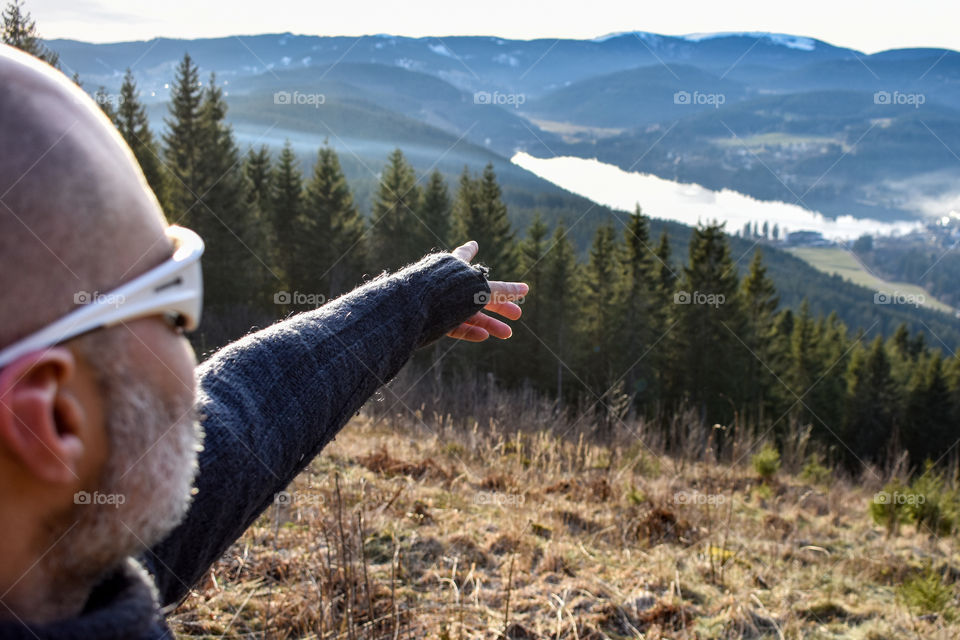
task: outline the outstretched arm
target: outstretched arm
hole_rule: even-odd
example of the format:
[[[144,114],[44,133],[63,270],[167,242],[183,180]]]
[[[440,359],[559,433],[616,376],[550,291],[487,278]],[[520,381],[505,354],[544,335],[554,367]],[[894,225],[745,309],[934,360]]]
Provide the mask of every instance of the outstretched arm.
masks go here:
[[[140,558],[155,576],[163,606],[178,601],[288,484],[312,460],[374,392],[397,373],[417,348],[449,333],[454,337],[478,341],[490,335],[507,338],[511,332],[505,324],[479,312],[482,307],[515,319],[520,309],[504,299],[525,294],[525,284],[488,283],[482,271],[467,264],[476,252],[476,243],[468,243],[453,253],[432,254],[394,274],[381,277],[316,310],[301,314],[230,344],[198,368],[198,408],[205,434],[196,481],[197,492],[183,522],[163,541]]]

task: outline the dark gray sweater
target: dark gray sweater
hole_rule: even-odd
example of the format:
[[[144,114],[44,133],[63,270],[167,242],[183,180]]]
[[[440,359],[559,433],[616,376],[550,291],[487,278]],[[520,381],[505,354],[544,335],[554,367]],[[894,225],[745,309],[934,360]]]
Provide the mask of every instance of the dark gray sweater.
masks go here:
[[[275,496],[310,462],[375,391],[394,376],[417,348],[436,340],[480,309],[476,294],[490,291],[484,273],[449,254],[432,254],[392,275],[383,276],[316,310],[296,316],[230,344],[198,368],[198,406],[205,434],[196,483],[198,491],[183,522],[164,540],[135,561],[131,559],[98,585],[80,617],[44,626],[25,626],[17,622],[0,622],[0,638],[63,639],[147,639],[172,638],[159,609],[178,603],[221,555],[272,502]]]

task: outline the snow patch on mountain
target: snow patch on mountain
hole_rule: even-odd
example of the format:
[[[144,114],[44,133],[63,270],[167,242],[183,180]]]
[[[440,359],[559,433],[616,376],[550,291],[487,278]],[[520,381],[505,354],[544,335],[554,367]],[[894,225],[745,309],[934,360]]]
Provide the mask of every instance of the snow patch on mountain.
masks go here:
[[[816,41],[810,38],[805,37],[779,33],[759,32],[718,32],[714,33],[700,33],[688,34],[681,37],[685,40],[693,42],[700,42],[706,40],[725,37],[739,37],[764,38],[772,42],[773,44],[799,50],[808,51],[814,50],[816,46]]]
[[[436,54],[441,55],[447,57],[455,57],[451,51],[447,47],[442,44],[429,44],[428,46],[430,50]]]
[[[613,39],[625,36],[632,35],[641,39],[644,40],[654,41],[659,39],[663,36],[649,32],[641,31],[624,31],[620,32],[615,32],[611,33],[591,39],[590,42],[601,43]]]

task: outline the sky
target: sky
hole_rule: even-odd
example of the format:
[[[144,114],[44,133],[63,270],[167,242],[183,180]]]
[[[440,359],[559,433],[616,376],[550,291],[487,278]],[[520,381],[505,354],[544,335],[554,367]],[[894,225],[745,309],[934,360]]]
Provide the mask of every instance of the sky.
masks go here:
[[[337,0],[274,0],[270,3],[235,0],[26,0],[26,9],[32,13],[44,38],[67,38],[97,42],[147,40],[155,37],[190,38],[289,32],[311,35],[358,35],[384,33],[409,36],[490,35],[520,39],[547,38],[590,38],[620,31],[638,30],[671,35],[725,31],[765,31],[807,36],[870,53],[886,49],[918,46],[960,49],[960,3],[941,0],[877,0],[859,3],[848,0],[807,0],[790,2],[733,0],[717,1],[649,0],[479,0],[464,2],[457,0]]]

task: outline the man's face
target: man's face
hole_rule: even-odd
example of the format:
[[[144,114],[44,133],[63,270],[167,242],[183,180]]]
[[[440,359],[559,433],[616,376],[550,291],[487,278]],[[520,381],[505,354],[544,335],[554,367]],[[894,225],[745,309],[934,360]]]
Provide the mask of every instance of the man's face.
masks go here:
[[[193,411],[195,355],[188,341],[161,316],[140,319],[85,337],[75,350],[79,363],[75,384],[79,396],[92,415],[102,415],[102,452],[91,447],[91,459],[101,461],[96,484],[75,494],[73,507],[67,520],[76,523],[57,563],[64,579],[90,579],[126,557],[160,541],[181,519],[188,505],[201,433]]]

